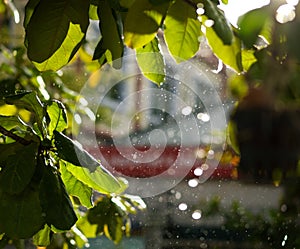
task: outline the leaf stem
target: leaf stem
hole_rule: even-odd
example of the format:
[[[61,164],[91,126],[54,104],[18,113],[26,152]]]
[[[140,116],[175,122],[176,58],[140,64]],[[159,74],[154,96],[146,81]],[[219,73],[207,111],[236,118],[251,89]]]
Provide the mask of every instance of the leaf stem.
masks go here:
[[[28,145],[33,141],[29,141],[15,134],[1,126],[0,127],[0,133],[2,133],[4,135],[13,139],[17,142],[18,142],[23,145]]]

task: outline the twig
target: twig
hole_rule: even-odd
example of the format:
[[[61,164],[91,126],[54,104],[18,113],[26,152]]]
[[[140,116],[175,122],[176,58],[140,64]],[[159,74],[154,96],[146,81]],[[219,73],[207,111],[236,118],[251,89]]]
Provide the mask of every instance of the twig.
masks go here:
[[[1,126],[0,127],[0,133],[2,133],[4,135],[13,139],[17,142],[23,145],[28,145],[33,141],[29,141],[15,134]]]

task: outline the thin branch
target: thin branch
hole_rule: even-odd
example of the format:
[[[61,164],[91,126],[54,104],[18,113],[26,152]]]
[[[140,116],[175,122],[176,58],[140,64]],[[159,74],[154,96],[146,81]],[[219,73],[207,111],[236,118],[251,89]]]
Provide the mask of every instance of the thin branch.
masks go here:
[[[0,133],[2,133],[4,135],[13,139],[17,142],[23,145],[28,145],[33,141],[29,141],[15,134],[1,126],[0,127]]]

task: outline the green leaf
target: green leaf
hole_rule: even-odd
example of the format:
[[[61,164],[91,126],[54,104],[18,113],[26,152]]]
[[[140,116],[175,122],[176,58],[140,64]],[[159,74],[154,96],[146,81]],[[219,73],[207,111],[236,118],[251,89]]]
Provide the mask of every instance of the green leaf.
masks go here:
[[[58,155],[60,158],[74,165],[78,166],[82,166],[87,168],[91,171],[95,171],[98,167],[101,167],[100,163],[85,150],[84,150],[80,144],[75,142],[63,134],[55,130],[53,131],[54,137],[54,143],[56,147]]]
[[[205,35],[207,39],[208,43],[212,50],[218,58],[222,60],[224,64],[225,64],[233,69],[237,72],[241,72],[243,69],[241,55],[241,45],[239,39],[238,39],[234,37],[234,38],[231,45],[224,45],[223,41],[218,37],[214,30],[210,27],[206,27],[205,30]]]
[[[51,228],[47,225],[45,225],[44,228],[34,235],[32,239],[33,239],[33,244],[40,247],[45,247],[49,245],[50,245],[51,239]]]
[[[7,130],[15,129],[15,128],[23,130],[28,130],[26,129],[30,127],[25,123],[17,116],[6,116],[0,115],[0,122],[1,126],[5,128]]]
[[[62,179],[66,187],[66,189],[69,194],[70,195],[78,197],[82,205],[83,205],[88,208],[92,207],[93,206],[92,199],[92,189],[80,181],[75,177],[73,176],[71,172],[67,170],[66,165],[64,162],[60,162],[60,170]]]
[[[76,215],[67,192],[66,191],[64,184],[61,179],[57,172],[51,169],[50,166],[47,166],[42,177],[40,185],[40,195],[39,193],[42,209],[45,214],[45,218],[46,222],[50,227],[52,225],[56,228],[62,230],[68,230],[76,223],[77,219]]]
[[[0,189],[0,231],[5,232],[8,237],[15,239],[23,239],[32,237],[35,234],[44,226],[45,222],[43,218],[39,198],[38,192],[30,186],[18,195],[11,195],[5,192]]]
[[[214,21],[214,23],[212,27],[217,35],[222,41],[225,45],[231,45],[232,42],[234,37],[233,38],[233,33],[231,29],[230,25],[224,15],[223,11],[218,7],[218,3],[215,3],[210,0],[204,0],[205,15],[210,19]]]
[[[55,0],[49,1],[45,0],[41,0],[39,4],[36,6],[26,27],[26,35],[29,59],[33,61],[39,71],[52,70],[57,70],[68,63],[78,49],[85,35],[89,22],[89,1],[81,0]]]
[[[96,225],[103,227],[105,223],[106,224],[111,207],[111,202],[109,198],[105,196],[102,197],[101,197],[97,200],[97,204],[92,208],[88,210],[87,216],[87,220],[88,220],[90,224],[98,224]]]
[[[124,41],[127,46],[133,48],[138,48],[142,47],[148,43],[153,40],[159,28],[168,8],[169,3],[165,3],[157,5],[153,5],[147,0],[140,0],[134,2],[130,7],[124,23]]]
[[[78,221],[77,220],[76,227],[88,238],[94,238],[96,237],[97,225],[93,224],[90,223],[87,218],[87,214],[86,216],[81,216]]]
[[[47,106],[47,112],[49,116],[50,120],[50,122],[48,125],[48,131],[50,136],[52,136],[54,130],[61,132],[67,128],[67,118],[66,111],[64,105],[60,102],[56,100],[52,100]]]
[[[99,20],[97,13],[97,10],[98,6],[94,5],[91,3],[89,9],[89,18],[92,20]]]
[[[16,94],[5,98],[5,103],[10,104],[18,106],[18,107],[26,109],[31,112],[35,115],[36,121],[41,133],[45,136],[46,134],[46,123],[45,119],[46,113],[44,107],[44,106],[38,96],[33,92],[25,92],[17,94]]]
[[[247,70],[257,61],[257,57],[256,59],[254,52],[255,54],[255,50],[242,50],[242,62],[243,68],[245,71],[249,71]]]
[[[259,33],[260,34],[269,18],[270,14],[269,13],[269,8],[265,7],[261,7],[263,8],[256,9],[248,12],[244,15],[239,18],[238,23],[239,28],[238,32],[239,36],[247,48],[252,48],[255,44],[258,38]]]
[[[108,227],[107,232],[105,229],[105,233],[107,237],[108,237],[117,244],[121,241],[123,234],[123,228],[122,230],[123,224],[123,218],[113,213],[108,221],[107,226]]]
[[[137,49],[136,52],[137,61],[140,68],[144,76],[153,82],[159,85],[165,80],[165,64],[163,56],[160,51],[159,46],[158,40],[159,39],[155,38],[154,39],[142,48]]]
[[[22,192],[30,182],[33,175],[35,171],[37,160],[36,162],[36,158],[38,151],[38,144],[32,143],[26,146],[19,146],[15,142],[15,153],[8,155],[4,162],[2,166],[2,170],[0,172],[0,188],[4,191],[10,194],[18,194]]]
[[[66,166],[67,170],[80,181],[99,192],[105,194],[115,193],[119,193],[121,186],[117,179],[114,177],[102,166],[97,167],[95,171],[91,172],[86,168],[80,167],[75,166],[67,162]]]
[[[124,46],[123,41],[121,37],[121,33],[119,32],[118,25],[114,17],[112,10],[108,1],[109,0],[101,0],[100,2],[99,0],[98,14],[100,22],[99,24],[102,37],[101,42],[101,50],[105,50],[108,49],[111,53],[112,58],[111,59],[113,62],[113,66],[116,68],[120,68],[121,66],[120,60],[117,60],[122,57],[123,53]]]
[[[122,239],[123,233],[122,226],[123,228],[123,219],[127,214],[121,210],[110,198],[106,197],[101,197],[98,201],[96,206],[89,210],[87,216],[88,221],[92,224],[97,224],[97,234],[100,234],[104,232],[107,237],[117,243]]]
[[[172,54],[176,61],[179,62],[189,59],[199,50],[199,37],[201,36],[200,23],[197,19],[197,15],[194,8],[183,1],[176,1],[170,8],[165,19],[165,33],[164,33],[167,45],[171,54]]]
[[[23,25],[25,29],[26,29],[29,22],[35,9],[41,0],[29,0],[26,5],[25,8],[25,15]]]

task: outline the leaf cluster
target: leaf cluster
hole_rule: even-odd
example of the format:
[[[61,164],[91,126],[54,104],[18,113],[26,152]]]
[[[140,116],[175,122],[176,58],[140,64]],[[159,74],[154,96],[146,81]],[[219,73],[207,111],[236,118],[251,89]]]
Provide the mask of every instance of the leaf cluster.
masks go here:
[[[177,62],[189,59],[195,55],[199,49],[201,37],[206,37],[218,56],[238,72],[242,70],[239,45],[231,26],[218,6],[219,2],[210,0],[188,1],[181,0],[173,1],[168,0],[156,1],[151,0],[131,1],[110,1],[106,0],[90,1],[72,1],[68,0],[60,1],[56,0],[49,2],[41,0],[29,0],[26,6],[26,15],[24,25],[26,33],[25,43],[28,50],[28,57],[40,71],[57,70],[67,64],[74,56],[81,46],[86,46],[86,35],[90,20],[98,20],[100,35],[99,40],[93,52],[93,60],[97,60],[101,66],[107,62],[112,64],[115,68],[121,68],[124,50],[126,46],[136,50],[138,62],[141,70],[147,78],[158,84],[164,81],[164,60],[157,36],[161,31],[170,52]],[[203,9],[203,14],[197,14],[198,9]],[[208,20],[213,22],[212,26],[206,25]],[[150,55],[154,52],[155,56]]]
[[[116,195],[120,194],[126,186],[112,175],[95,159],[77,143],[62,133],[68,126],[65,106],[57,100],[51,100],[44,102],[33,92],[26,91],[3,97],[3,101],[8,105],[12,105],[26,109],[33,116],[31,122],[27,123],[19,116],[0,116],[0,148],[0,233],[4,239],[25,239],[33,237],[35,244],[45,246],[49,244],[53,232],[61,232],[70,230],[76,223],[81,214],[76,211],[79,206],[95,209],[93,201],[94,191],[107,195],[114,193]],[[115,213],[110,213],[107,217],[110,222],[110,233],[121,233],[123,225],[123,219],[127,214],[127,210],[119,215],[120,219],[116,219]],[[117,242],[121,238],[111,235],[109,237]],[[130,207],[134,209],[134,203]],[[122,198],[116,196],[115,199]]]

